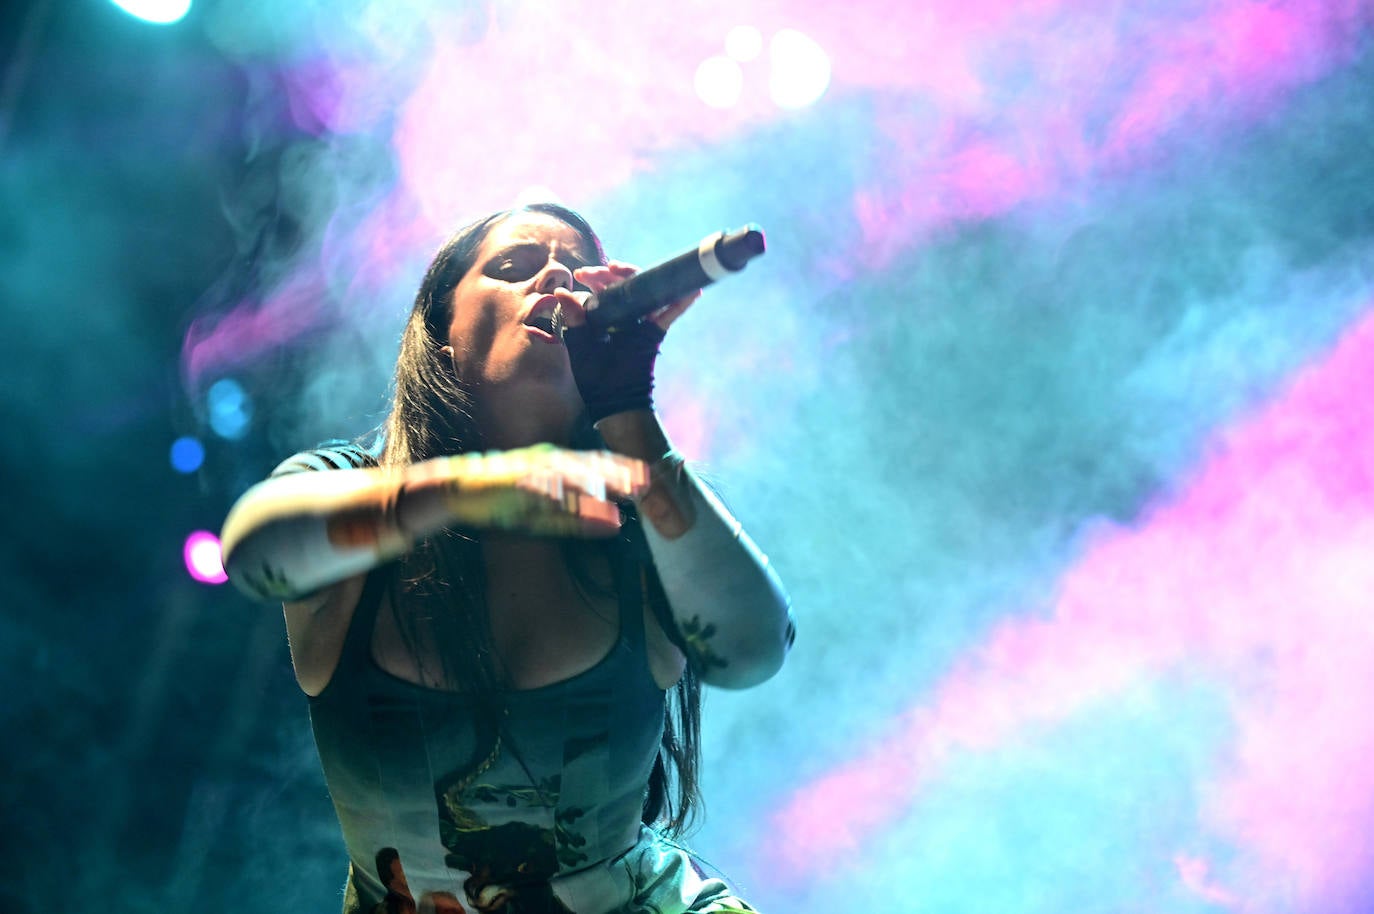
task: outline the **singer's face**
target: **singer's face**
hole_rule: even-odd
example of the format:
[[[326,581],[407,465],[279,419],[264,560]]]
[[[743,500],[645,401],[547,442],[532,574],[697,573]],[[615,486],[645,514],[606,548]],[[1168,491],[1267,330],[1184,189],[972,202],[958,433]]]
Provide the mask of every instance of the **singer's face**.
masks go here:
[[[453,294],[449,341],[458,375],[479,396],[500,393],[543,398],[540,404],[549,405],[547,397],[566,404],[575,416],[582,408],[562,340],[551,331],[555,288],[574,288],[573,269],[595,262],[595,253],[576,229],[551,216],[532,212],[518,212],[493,227],[479,248],[474,265],[460,281]]]

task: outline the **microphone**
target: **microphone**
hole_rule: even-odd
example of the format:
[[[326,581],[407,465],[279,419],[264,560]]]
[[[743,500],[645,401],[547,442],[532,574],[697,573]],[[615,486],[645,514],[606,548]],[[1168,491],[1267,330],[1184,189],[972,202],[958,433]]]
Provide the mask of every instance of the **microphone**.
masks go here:
[[[750,259],[765,253],[764,233],[758,225],[751,223],[733,232],[721,231],[707,237],[696,247],[607,288],[587,301],[586,321],[590,326],[600,329],[630,323],[670,303],[733,273],[742,271]]]

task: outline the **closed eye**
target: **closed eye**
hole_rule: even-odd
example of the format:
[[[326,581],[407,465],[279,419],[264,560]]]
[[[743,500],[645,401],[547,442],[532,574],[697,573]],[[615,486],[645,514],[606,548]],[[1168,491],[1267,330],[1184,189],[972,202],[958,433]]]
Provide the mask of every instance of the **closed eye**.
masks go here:
[[[544,268],[549,256],[548,248],[538,244],[518,244],[498,252],[488,261],[485,271],[489,276],[506,281],[515,282],[528,280]],[[579,258],[572,258],[573,262],[563,264],[570,273],[587,264]],[[574,284],[575,288],[582,291],[590,291],[582,284]]]
[[[531,252],[504,252],[499,254],[490,261],[487,270],[488,274],[496,278],[513,281],[531,278],[542,267],[543,261],[539,256],[539,252],[536,250]]]

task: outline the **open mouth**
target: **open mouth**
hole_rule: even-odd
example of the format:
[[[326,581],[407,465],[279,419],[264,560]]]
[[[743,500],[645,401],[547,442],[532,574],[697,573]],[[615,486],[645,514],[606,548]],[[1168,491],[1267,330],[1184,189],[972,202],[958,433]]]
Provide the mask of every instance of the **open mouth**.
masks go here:
[[[525,323],[553,336],[558,336],[554,321],[551,314],[538,314],[530,317]]]
[[[553,296],[543,296],[524,318],[523,323],[527,326],[534,328],[551,337],[556,341],[561,341],[563,327],[559,312],[559,304]]]

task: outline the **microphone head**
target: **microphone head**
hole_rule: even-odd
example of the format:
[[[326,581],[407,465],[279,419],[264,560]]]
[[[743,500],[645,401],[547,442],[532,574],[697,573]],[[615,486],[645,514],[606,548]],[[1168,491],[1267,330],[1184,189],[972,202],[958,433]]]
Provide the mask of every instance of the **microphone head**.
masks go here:
[[[750,223],[741,228],[725,234],[716,245],[717,258],[723,267],[732,271],[742,270],[748,261],[764,253],[767,248],[763,231],[757,224]]]

